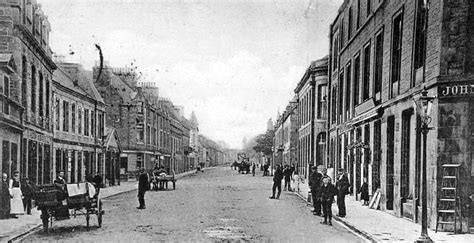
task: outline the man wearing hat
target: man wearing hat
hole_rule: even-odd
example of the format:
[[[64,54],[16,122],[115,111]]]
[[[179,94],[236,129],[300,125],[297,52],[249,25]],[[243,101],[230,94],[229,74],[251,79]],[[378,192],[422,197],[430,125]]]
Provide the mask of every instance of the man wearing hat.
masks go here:
[[[317,171],[317,167],[312,165],[310,177],[308,182],[311,190],[312,199],[314,208],[312,212],[315,215],[321,216],[321,211],[322,207],[320,197],[320,192],[321,182],[323,175],[319,172]]]
[[[32,198],[34,193],[34,188],[30,181],[28,177],[26,177],[21,185],[21,188],[23,196],[23,203],[24,209],[28,215],[31,215],[32,202]]]
[[[339,169],[338,171],[338,175],[336,185],[337,195],[338,215],[340,217],[346,217],[345,196],[348,194],[350,185],[349,182],[348,178],[344,171],[344,169]]]

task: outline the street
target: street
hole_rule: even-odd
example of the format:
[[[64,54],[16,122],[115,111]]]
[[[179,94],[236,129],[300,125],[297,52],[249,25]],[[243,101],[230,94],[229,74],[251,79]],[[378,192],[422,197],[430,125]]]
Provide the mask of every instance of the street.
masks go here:
[[[363,240],[335,222],[333,227],[320,224],[321,217],[313,216],[308,205],[293,193],[283,192],[280,200],[272,200],[268,198],[271,192],[272,177],[262,177],[259,170],[256,176],[241,174],[227,167],[219,167],[205,172],[192,175],[178,180],[176,190],[162,191],[150,191],[146,193],[146,210],[137,210],[137,194],[136,190],[114,196],[104,199],[104,208],[106,212],[102,228],[97,228],[96,216],[92,216],[91,231],[86,230],[84,216],[62,221],[53,222],[53,227],[48,234],[41,230],[22,240],[26,242],[51,241],[89,241],[93,242],[114,241],[199,241],[239,240],[246,241],[326,242],[362,242]]]

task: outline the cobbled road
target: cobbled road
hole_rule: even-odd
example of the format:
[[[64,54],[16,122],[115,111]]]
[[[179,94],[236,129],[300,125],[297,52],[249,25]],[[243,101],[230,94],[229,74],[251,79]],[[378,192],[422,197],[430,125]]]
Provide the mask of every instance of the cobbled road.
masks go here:
[[[98,229],[96,216],[92,216],[90,232],[86,230],[84,216],[61,221],[55,221],[51,230],[47,233],[41,230],[22,240],[26,242],[51,241],[95,242],[148,242],[153,241],[190,242],[233,242],[237,241],[264,242],[363,242],[363,240],[336,222],[333,227],[320,224],[322,217],[313,216],[308,205],[295,194],[288,192],[283,192],[279,200],[268,199],[271,193],[272,177],[262,177],[260,172],[254,177],[250,174],[239,174],[227,167],[220,167],[194,174],[178,180],[176,190],[160,191],[150,191],[146,193],[146,210],[137,210],[137,190],[103,199],[105,212],[103,226]]]

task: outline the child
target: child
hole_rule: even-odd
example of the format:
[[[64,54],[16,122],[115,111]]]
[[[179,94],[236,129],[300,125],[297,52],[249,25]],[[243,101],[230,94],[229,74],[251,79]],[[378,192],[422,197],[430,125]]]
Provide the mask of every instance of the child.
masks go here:
[[[361,193],[361,199],[363,202],[363,206],[368,206],[369,198],[369,193],[368,189],[367,178],[364,177],[363,179],[363,183],[359,189],[358,192]]]
[[[330,181],[330,177],[326,176],[322,178],[323,183],[320,189],[321,191],[321,201],[323,208],[324,217],[324,221],[320,223],[323,224],[328,224],[326,225],[332,226],[332,211],[331,207],[334,200],[334,197],[336,193],[336,189]]]

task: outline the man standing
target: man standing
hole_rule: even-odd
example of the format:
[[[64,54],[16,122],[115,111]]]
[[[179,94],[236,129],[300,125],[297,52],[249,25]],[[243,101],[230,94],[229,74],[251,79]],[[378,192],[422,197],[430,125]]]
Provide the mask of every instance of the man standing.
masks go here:
[[[320,191],[322,176],[323,178],[322,174],[317,171],[317,167],[313,166],[311,171],[313,172],[310,175],[309,182],[308,182],[310,187],[314,209],[313,210],[313,214],[319,216],[321,216],[321,206]]]
[[[331,182],[330,181],[331,179],[327,176],[326,176],[322,178],[323,183],[320,189],[321,198],[322,206],[323,206],[324,220],[324,221],[320,223],[325,224],[329,224],[327,225],[332,226],[332,221],[331,223],[332,217],[332,211],[331,206],[334,200],[335,193],[335,189]]]
[[[345,217],[346,215],[345,199],[345,195],[349,193],[348,192],[350,186],[348,178],[344,172],[344,169],[339,169],[338,178],[336,184],[337,195],[338,215],[340,217]]]
[[[257,164],[253,163],[252,168],[252,175],[255,176],[256,165]]]
[[[276,170],[274,174],[273,181],[272,193],[273,193],[270,199],[275,199],[279,199],[281,192],[281,182],[283,178],[283,172],[280,165],[277,165]],[[276,197],[275,196],[276,189],[278,189],[278,193]]]
[[[25,182],[21,184],[21,188],[23,195],[23,203],[24,209],[28,215],[31,215],[32,202],[32,198],[34,193],[34,189],[32,184],[30,182],[29,178],[25,178],[24,181]]]
[[[284,185],[284,190],[292,191],[291,187],[291,183],[292,171],[288,165],[285,165],[284,172],[283,170],[285,184]]]
[[[0,219],[6,219],[10,217],[10,200],[11,196],[9,190],[9,184],[8,177],[7,173],[2,173],[2,187],[0,203]]]
[[[145,203],[145,193],[149,188],[149,179],[148,175],[145,171],[143,167],[142,169],[141,167],[140,172],[138,187],[138,195],[139,207],[136,208],[139,209],[144,209],[146,208]]]

